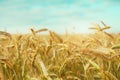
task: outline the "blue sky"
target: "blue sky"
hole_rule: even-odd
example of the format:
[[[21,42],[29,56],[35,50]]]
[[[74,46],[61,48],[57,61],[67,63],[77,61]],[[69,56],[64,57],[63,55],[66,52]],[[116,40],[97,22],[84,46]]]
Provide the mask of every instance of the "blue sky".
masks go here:
[[[46,27],[47,28],[55,31],[59,33],[64,33],[66,28],[68,32],[85,33],[91,31],[87,29],[90,27],[92,27],[91,23],[93,22],[100,23],[101,20],[105,21],[104,22],[112,27],[110,30],[112,32],[120,32],[120,23],[119,25],[120,17],[120,0],[0,0],[0,30],[6,30],[9,32],[14,33],[18,32],[22,33],[26,33],[30,31],[29,29],[32,28],[38,29]]]

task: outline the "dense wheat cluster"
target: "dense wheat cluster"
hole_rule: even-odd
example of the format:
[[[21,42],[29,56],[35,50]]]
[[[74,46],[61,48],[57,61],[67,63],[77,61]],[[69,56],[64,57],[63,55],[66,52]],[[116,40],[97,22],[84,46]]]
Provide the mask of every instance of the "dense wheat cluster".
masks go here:
[[[0,80],[120,80],[120,34],[111,34],[104,31],[105,29],[109,29],[110,27],[106,25],[102,22],[104,26],[102,29],[98,24],[95,24],[95,28],[89,28],[97,30],[94,33],[90,34],[70,34],[60,35],[54,32],[47,29],[43,29],[37,30],[31,29],[31,34],[12,34],[5,32],[1,31],[0,34]],[[44,31],[45,31],[49,34],[48,35],[44,35],[40,33]]]

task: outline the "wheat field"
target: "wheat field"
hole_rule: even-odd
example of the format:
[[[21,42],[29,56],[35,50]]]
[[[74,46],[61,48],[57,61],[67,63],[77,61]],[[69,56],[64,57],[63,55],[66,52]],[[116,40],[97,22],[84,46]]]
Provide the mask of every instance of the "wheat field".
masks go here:
[[[95,27],[89,29],[95,30],[93,33],[89,34],[68,34],[66,31],[66,34],[62,35],[59,34],[46,28],[38,30],[30,29],[32,33],[24,34],[11,34],[7,32],[1,31],[0,32],[0,80],[120,80],[120,35],[118,32],[117,34],[113,33],[109,33],[105,30],[110,28],[110,26],[107,26],[103,21],[102,23],[104,27],[99,26],[98,24],[94,24]],[[40,34],[43,32],[47,32],[49,34]]]

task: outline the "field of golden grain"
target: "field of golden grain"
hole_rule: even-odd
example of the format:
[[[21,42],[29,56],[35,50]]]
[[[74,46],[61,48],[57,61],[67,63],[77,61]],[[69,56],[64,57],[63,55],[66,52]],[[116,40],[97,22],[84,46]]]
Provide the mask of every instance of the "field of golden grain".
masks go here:
[[[95,24],[95,28],[89,28],[95,30],[95,32],[90,34],[67,34],[61,35],[57,34],[57,33],[47,29],[43,29],[37,30],[31,29],[31,33],[29,34],[11,34],[6,32],[0,31],[0,80],[120,80],[120,34],[107,33],[104,30],[111,28],[103,23],[104,28],[102,28],[97,24]],[[49,34],[46,35],[40,34],[44,31],[45,31]]]

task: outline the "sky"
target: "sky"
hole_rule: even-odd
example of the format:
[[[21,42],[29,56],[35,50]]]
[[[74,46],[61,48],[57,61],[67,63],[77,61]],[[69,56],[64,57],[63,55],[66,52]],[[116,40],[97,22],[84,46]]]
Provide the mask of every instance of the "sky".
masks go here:
[[[5,31],[7,31],[11,33],[18,33],[16,32],[23,33],[28,33],[30,30],[30,28],[34,28],[35,30],[43,28],[47,28],[51,30],[55,31],[59,33],[63,33],[67,30],[69,32],[83,33],[87,33],[90,32],[89,27],[93,27],[92,22],[100,24],[100,22],[101,20],[105,22],[107,24],[111,26],[110,32],[120,32],[120,9],[120,0],[0,0],[0,30]]]

